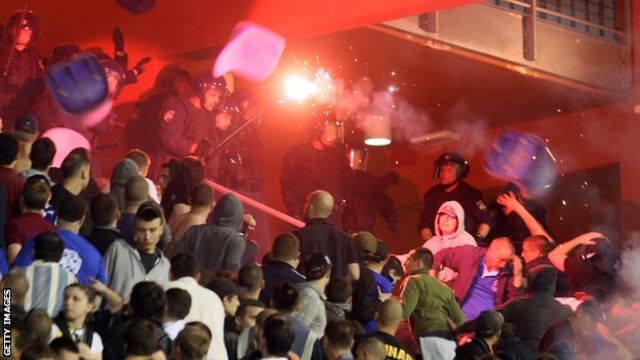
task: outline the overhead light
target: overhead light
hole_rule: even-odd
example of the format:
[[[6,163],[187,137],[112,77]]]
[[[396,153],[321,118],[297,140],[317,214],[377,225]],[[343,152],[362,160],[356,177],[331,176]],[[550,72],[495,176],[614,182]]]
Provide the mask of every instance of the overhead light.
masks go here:
[[[386,146],[391,144],[392,131],[390,118],[386,115],[367,115],[364,120],[363,127],[365,140],[364,141],[366,145],[373,146]]]

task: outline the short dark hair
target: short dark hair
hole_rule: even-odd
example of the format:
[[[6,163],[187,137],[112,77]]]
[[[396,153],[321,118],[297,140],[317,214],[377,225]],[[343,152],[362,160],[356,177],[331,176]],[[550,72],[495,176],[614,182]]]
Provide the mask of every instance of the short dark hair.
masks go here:
[[[55,339],[51,341],[49,345],[50,349],[55,352],[56,355],[61,355],[62,351],[65,350],[74,353],[79,354],[79,350],[76,344],[72,340],[71,338],[62,336]]]
[[[278,235],[275,239],[272,248],[271,254],[274,259],[285,260],[285,261],[294,259],[298,255],[299,249],[299,239],[294,235],[290,233],[284,233]]]
[[[25,183],[22,190],[23,204],[26,209],[35,210],[39,210],[44,208],[51,195],[51,190],[48,182],[44,181],[39,177],[37,178],[29,178]]]
[[[135,318],[126,325],[124,332],[124,339],[126,354],[127,355],[148,356],[159,350],[158,343],[156,339],[156,326],[154,322],[148,319]]]
[[[247,298],[242,298],[239,305],[237,310],[235,316],[241,318],[245,316],[248,308],[251,307],[265,308],[265,304],[260,301],[255,299]]]
[[[180,350],[181,358],[183,360],[200,360],[206,357],[211,341],[211,339],[205,331],[199,327],[191,326],[186,326],[180,332],[176,338],[174,344]]]
[[[107,194],[100,194],[93,199],[91,203],[91,216],[95,226],[107,226],[111,224],[116,220],[118,211],[118,205],[115,197],[111,194],[105,193]]]
[[[324,337],[329,343],[332,347],[339,348],[350,348],[352,345],[354,337],[354,330],[353,326],[350,321],[343,319],[331,319],[327,324]]]
[[[192,299],[190,295],[186,290],[178,288],[171,288],[166,291],[167,305],[167,314],[173,318],[181,320],[185,318],[189,313],[192,303]]]
[[[12,164],[16,160],[19,149],[18,141],[13,134],[5,133],[0,133],[0,166],[7,166]]]
[[[431,251],[429,249],[420,247],[415,249],[414,249],[413,253],[411,256],[412,259],[417,261],[421,261],[427,269],[431,268],[433,264],[433,255]]]
[[[195,277],[197,274],[199,269],[199,265],[198,261],[196,257],[190,253],[178,253],[171,258],[170,263],[171,263],[170,270],[175,280],[184,277]]]
[[[274,314],[268,317],[267,317],[262,327],[262,333],[266,343],[267,352],[271,355],[275,356],[286,357],[293,344],[294,338],[294,332],[289,319],[286,315],[280,314]]]
[[[57,212],[58,218],[68,222],[75,222],[81,220],[85,215],[87,211],[87,205],[86,201],[79,196],[75,195],[70,195],[64,199],[58,207]]]
[[[210,206],[214,201],[214,192],[212,188],[208,184],[204,183],[200,183],[195,186],[194,187],[191,193],[191,206]]]
[[[72,283],[65,288],[65,292],[68,289],[72,288],[76,288],[84,292],[87,297],[89,303],[93,303],[97,295],[95,291],[93,289],[86,285],[84,285],[80,283]]]
[[[553,244],[546,236],[537,234],[539,235],[532,235],[526,238],[525,238],[523,242],[526,242],[536,249],[542,254],[546,255],[553,250]]]
[[[37,235],[34,241],[34,259],[49,262],[59,262],[62,257],[64,249],[64,244],[62,239],[56,234],[52,232],[44,232],[38,235]]]
[[[254,263],[250,263],[241,267],[238,274],[238,285],[246,287],[250,291],[255,291],[259,289],[264,278],[262,268]]]
[[[185,328],[188,327],[195,327],[200,329],[204,331],[203,332],[207,334],[207,335],[210,340],[212,339],[213,335],[211,331],[207,325],[200,321],[192,321],[185,324]]]
[[[151,161],[149,156],[147,153],[140,149],[131,149],[126,156],[126,158],[130,159],[135,162],[138,168],[138,169],[142,169],[146,167],[149,167]]]
[[[353,290],[352,283],[347,278],[341,277],[337,277],[331,279],[327,285],[325,292],[326,292],[327,300],[334,303],[346,303],[353,294]]]
[[[48,138],[44,137],[38,139],[33,142],[29,156],[31,163],[31,168],[34,169],[43,171],[47,169],[51,164],[55,156],[56,152],[56,147],[54,142]]]
[[[63,178],[66,179],[76,176],[83,168],[90,165],[88,157],[77,153],[70,153],[63,161],[60,168],[62,173]]]
[[[287,281],[280,284],[276,285],[273,291],[271,300],[272,306],[276,310],[289,313],[294,311],[298,303],[299,297],[299,292],[297,288],[291,283]]]
[[[155,201],[151,200],[145,202],[140,205],[135,215],[135,220],[141,220],[147,222],[153,221],[154,220],[160,218],[162,223],[164,224],[164,218],[163,214],[162,209]]]
[[[161,322],[163,317],[167,301],[165,293],[161,286],[154,282],[148,281],[141,281],[134,286],[131,293],[129,305],[133,311],[133,314],[139,317]]]
[[[145,178],[139,175],[135,175],[128,180],[125,185],[125,201],[132,203],[139,203],[145,201],[149,199],[149,186]]]

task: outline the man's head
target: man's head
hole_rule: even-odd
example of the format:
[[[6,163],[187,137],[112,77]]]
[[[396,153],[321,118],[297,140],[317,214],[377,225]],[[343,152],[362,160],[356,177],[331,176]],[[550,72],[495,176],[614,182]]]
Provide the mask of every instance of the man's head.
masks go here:
[[[248,328],[255,326],[256,322],[256,317],[265,309],[265,305],[261,301],[247,298],[243,298],[240,303],[235,315],[234,320],[236,324],[241,331]]]
[[[226,96],[227,90],[227,85],[226,80],[222,77],[214,78],[209,74],[205,74],[198,77],[194,81],[194,89],[197,95],[199,96],[202,107],[208,111],[214,111],[222,99]]]
[[[11,295],[11,304],[21,306],[24,304],[25,298],[29,288],[29,281],[23,273],[14,271],[4,275],[0,281],[0,285],[3,289],[10,288],[12,289]]]
[[[271,255],[274,260],[278,260],[288,262],[295,262],[294,268],[295,266],[296,268],[300,260],[299,242],[298,238],[294,235],[290,233],[284,233],[278,235],[275,239],[272,248]]]
[[[499,312],[495,311],[483,311],[476,320],[475,332],[475,336],[476,336],[486,341],[491,340],[495,343],[500,337],[501,330],[504,323],[504,318]]]
[[[351,303],[353,292],[353,288],[351,283],[348,278],[341,277],[337,277],[330,280],[325,290],[327,301],[335,303],[346,304]]]
[[[529,263],[534,260],[542,256],[546,256],[553,248],[552,244],[546,236],[542,235],[533,235],[524,239],[522,247],[522,258],[524,259],[525,263]]]
[[[39,21],[32,11],[16,10],[2,26],[3,34],[2,32],[3,40],[9,44],[15,41],[15,49],[18,51],[22,51],[27,48],[34,45],[41,33],[41,26]]]
[[[328,218],[333,210],[334,206],[334,201],[333,197],[328,191],[318,190],[311,193],[308,197],[305,206],[304,213],[307,219],[322,218]]]
[[[32,169],[43,171],[47,171],[51,165],[56,153],[56,147],[54,142],[50,138],[43,137],[43,138],[36,139],[32,145],[31,150],[29,157],[31,161],[31,165]]]
[[[51,197],[51,190],[49,184],[41,178],[30,178],[25,183],[22,190],[22,203],[25,210],[42,210],[50,199]]]
[[[264,279],[263,272],[262,268],[254,263],[250,263],[245,265],[240,268],[238,275],[238,281],[239,285],[245,287],[249,293],[253,293],[258,292],[264,287]]]
[[[64,249],[64,244],[62,240],[59,236],[54,233],[50,232],[45,232],[36,236],[34,244],[34,259],[39,260],[46,262],[52,262],[56,263],[61,260]]]
[[[359,344],[357,349],[356,358],[360,360],[386,360],[386,355],[384,345],[382,341],[374,337],[369,337],[364,340]]]
[[[407,273],[412,273],[419,270],[424,269],[430,269],[433,264],[433,255],[429,249],[424,248],[420,247],[415,249],[411,251],[406,261],[405,266],[407,270]]]
[[[321,143],[323,148],[331,147],[335,145],[338,139],[338,126],[335,112],[327,108],[319,109],[314,112],[311,117],[311,129],[312,139]]]
[[[336,355],[347,352],[350,352],[354,342],[354,330],[352,325],[348,320],[340,319],[335,319],[328,322],[325,330],[325,334],[322,340],[322,345],[330,360],[335,360]]]
[[[507,266],[509,262],[513,259],[514,253],[514,248],[513,244],[509,238],[504,237],[500,237],[493,240],[490,245],[485,254],[485,263],[488,269],[492,271],[502,269]]]
[[[0,133],[0,166],[8,167],[12,166],[16,160],[19,149],[18,141],[13,134],[5,133]]]
[[[600,303],[596,299],[590,298],[581,303],[577,308],[570,320],[573,325],[573,327],[579,334],[584,336],[595,330],[598,323],[604,323],[606,320],[606,314]]]
[[[147,253],[154,253],[157,245],[163,233],[164,219],[161,207],[156,203],[152,201],[147,201],[139,206],[134,218],[135,228],[134,240],[135,244],[138,249]]]
[[[114,226],[120,215],[117,202],[113,194],[100,194],[93,199],[91,203],[91,215],[94,225],[98,227],[107,227]]]
[[[226,131],[231,125],[239,116],[240,112],[240,108],[235,100],[231,98],[226,98],[218,108],[219,112],[215,115],[215,125],[219,130]]]
[[[130,297],[129,305],[132,315],[142,318],[151,319],[162,323],[167,304],[166,294],[161,286],[154,282],[150,281],[140,281],[133,286]]]
[[[29,143],[34,141],[38,134],[38,122],[34,116],[27,114],[19,116],[16,120],[15,127],[15,132],[14,134],[18,140],[22,142]]]
[[[271,300],[271,307],[280,312],[291,313],[294,311],[298,303],[299,297],[299,291],[294,285],[289,282],[284,282],[279,284],[274,288]]]
[[[213,209],[215,204],[214,193],[213,189],[207,183],[203,183],[195,185],[191,193],[191,205],[194,207],[201,207],[206,208]]]
[[[139,175],[135,175],[126,182],[125,187],[125,199],[127,206],[135,206],[149,200],[149,188],[145,178]]]
[[[403,310],[402,306],[396,299],[389,298],[383,302],[377,312],[376,317],[378,328],[382,328],[388,331],[394,332],[390,335],[395,335],[395,332],[402,320]]]
[[[166,314],[168,318],[175,320],[181,320],[185,318],[189,313],[192,303],[192,299],[190,295],[186,290],[178,288],[172,288],[165,291],[167,302],[167,307]]]
[[[444,236],[455,234],[458,229],[459,221],[458,217],[455,210],[452,206],[447,204],[443,204],[438,211],[436,219],[439,231],[439,235]]]
[[[238,308],[240,304],[239,297],[241,291],[236,284],[235,284],[230,280],[222,277],[218,277],[209,283],[207,287],[218,295],[222,301],[225,311],[226,315],[231,316],[235,316]]]
[[[88,186],[90,179],[90,163],[87,157],[77,153],[70,153],[63,161],[61,165],[61,169],[64,180],[72,180],[76,181],[80,184],[82,189],[86,188]]]
[[[289,319],[285,314],[274,314],[267,317],[262,325],[261,338],[259,341],[261,350],[263,355],[271,357],[287,357],[290,350],[293,344],[294,338],[294,332]]]
[[[138,149],[131,149],[127,155],[126,158],[133,160],[136,164],[139,170],[139,174],[144,177],[146,177],[148,172],[151,161],[148,154],[142,150]]]
[[[468,174],[469,168],[468,162],[458,153],[447,152],[439,156],[434,163],[434,177],[438,179],[440,183],[445,186],[450,186],[465,178]]]
[[[304,269],[307,280],[312,281],[320,280],[322,279],[328,282],[331,274],[332,265],[331,261],[327,255],[321,252],[315,252],[306,259]]]
[[[153,321],[148,319],[137,318],[127,323],[124,332],[124,343],[125,351],[127,356],[144,356],[148,358],[149,356],[158,350],[158,344],[155,336],[157,327]]]
[[[183,277],[188,277],[197,278],[199,271],[199,265],[198,261],[196,257],[189,253],[180,253],[175,255],[171,259],[171,264],[170,271],[171,277],[175,280],[179,279]]]
[[[84,221],[87,210],[87,205],[86,201],[79,196],[75,195],[72,195],[65,198],[65,200],[60,205],[57,212],[58,218],[58,226],[68,225],[72,225],[78,228],[81,226]]]
[[[174,359],[179,360],[201,360],[206,357],[210,344],[211,340],[207,333],[201,328],[193,326],[188,326],[181,331],[175,339],[173,348],[174,354]]]

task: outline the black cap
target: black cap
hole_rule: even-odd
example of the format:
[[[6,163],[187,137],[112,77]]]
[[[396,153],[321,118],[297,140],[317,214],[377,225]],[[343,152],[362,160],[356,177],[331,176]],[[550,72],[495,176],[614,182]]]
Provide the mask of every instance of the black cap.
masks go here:
[[[328,270],[332,268],[332,263],[329,257],[325,253],[319,252],[315,252],[308,257],[305,262],[305,272],[307,276],[308,280],[314,280],[322,278]]]
[[[15,125],[15,135],[19,140],[28,141],[32,140],[38,131],[38,124],[37,119],[33,116],[28,114],[24,114],[17,118]]]
[[[240,287],[235,284],[235,283],[228,279],[223,277],[219,277],[210,282],[207,286],[210,290],[214,291],[220,298],[221,300],[228,296],[233,295],[242,296],[244,293]]]
[[[504,320],[503,315],[496,311],[483,311],[476,320],[476,335],[484,339],[489,338],[499,332],[504,324]]]

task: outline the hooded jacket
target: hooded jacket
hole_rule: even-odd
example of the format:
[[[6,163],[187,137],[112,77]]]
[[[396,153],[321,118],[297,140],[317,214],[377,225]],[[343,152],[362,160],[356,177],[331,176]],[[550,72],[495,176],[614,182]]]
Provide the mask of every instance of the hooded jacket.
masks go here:
[[[125,186],[128,180],[139,174],[139,169],[133,160],[129,159],[123,159],[115,165],[111,174],[111,183],[110,194],[114,195],[118,204],[120,211],[124,213],[125,205]]]
[[[428,249],[435,255],[442,249],[455,247],[465,245],[478,246],[472,235],[465,231],[465,215],[464,210],[458,201],[445,201],[440,207],[435,218],[434,227],[436,235],[427,240],[423,245],[423,247]],[[444,235],[438,224],[441,214],[445,208],[450,208],[455,212],[458,222],[457,228],[452,234]],[[452,281],[457,275],[454,271],[449,268],[444,268],[439,272],[438,277],[441,281],[446,282]]]
[[[504,317],[506,322],[513,323],[516,327],[522,342],[536,349],[540,340],[547,330],[556,324],[568,318],[572,313],[571,309],[555,300],[554,295],[556,287],[557,270],[551,266],[539,266],[539,268],[532,277],[527,294],[513,299],[499,307],[498,310]]]
[[[241,260],[245,247],[245,240],[240,234],[243,222],[243,206],[236,196],[232,194],[225,194],[218,202],[213,210],[211,223],[192,227],[186,231],[177,245],[174,253],[187,252],[192,253],[198,260],[200,265],[213,271],[228,270],[237,273],[241,265]]]

